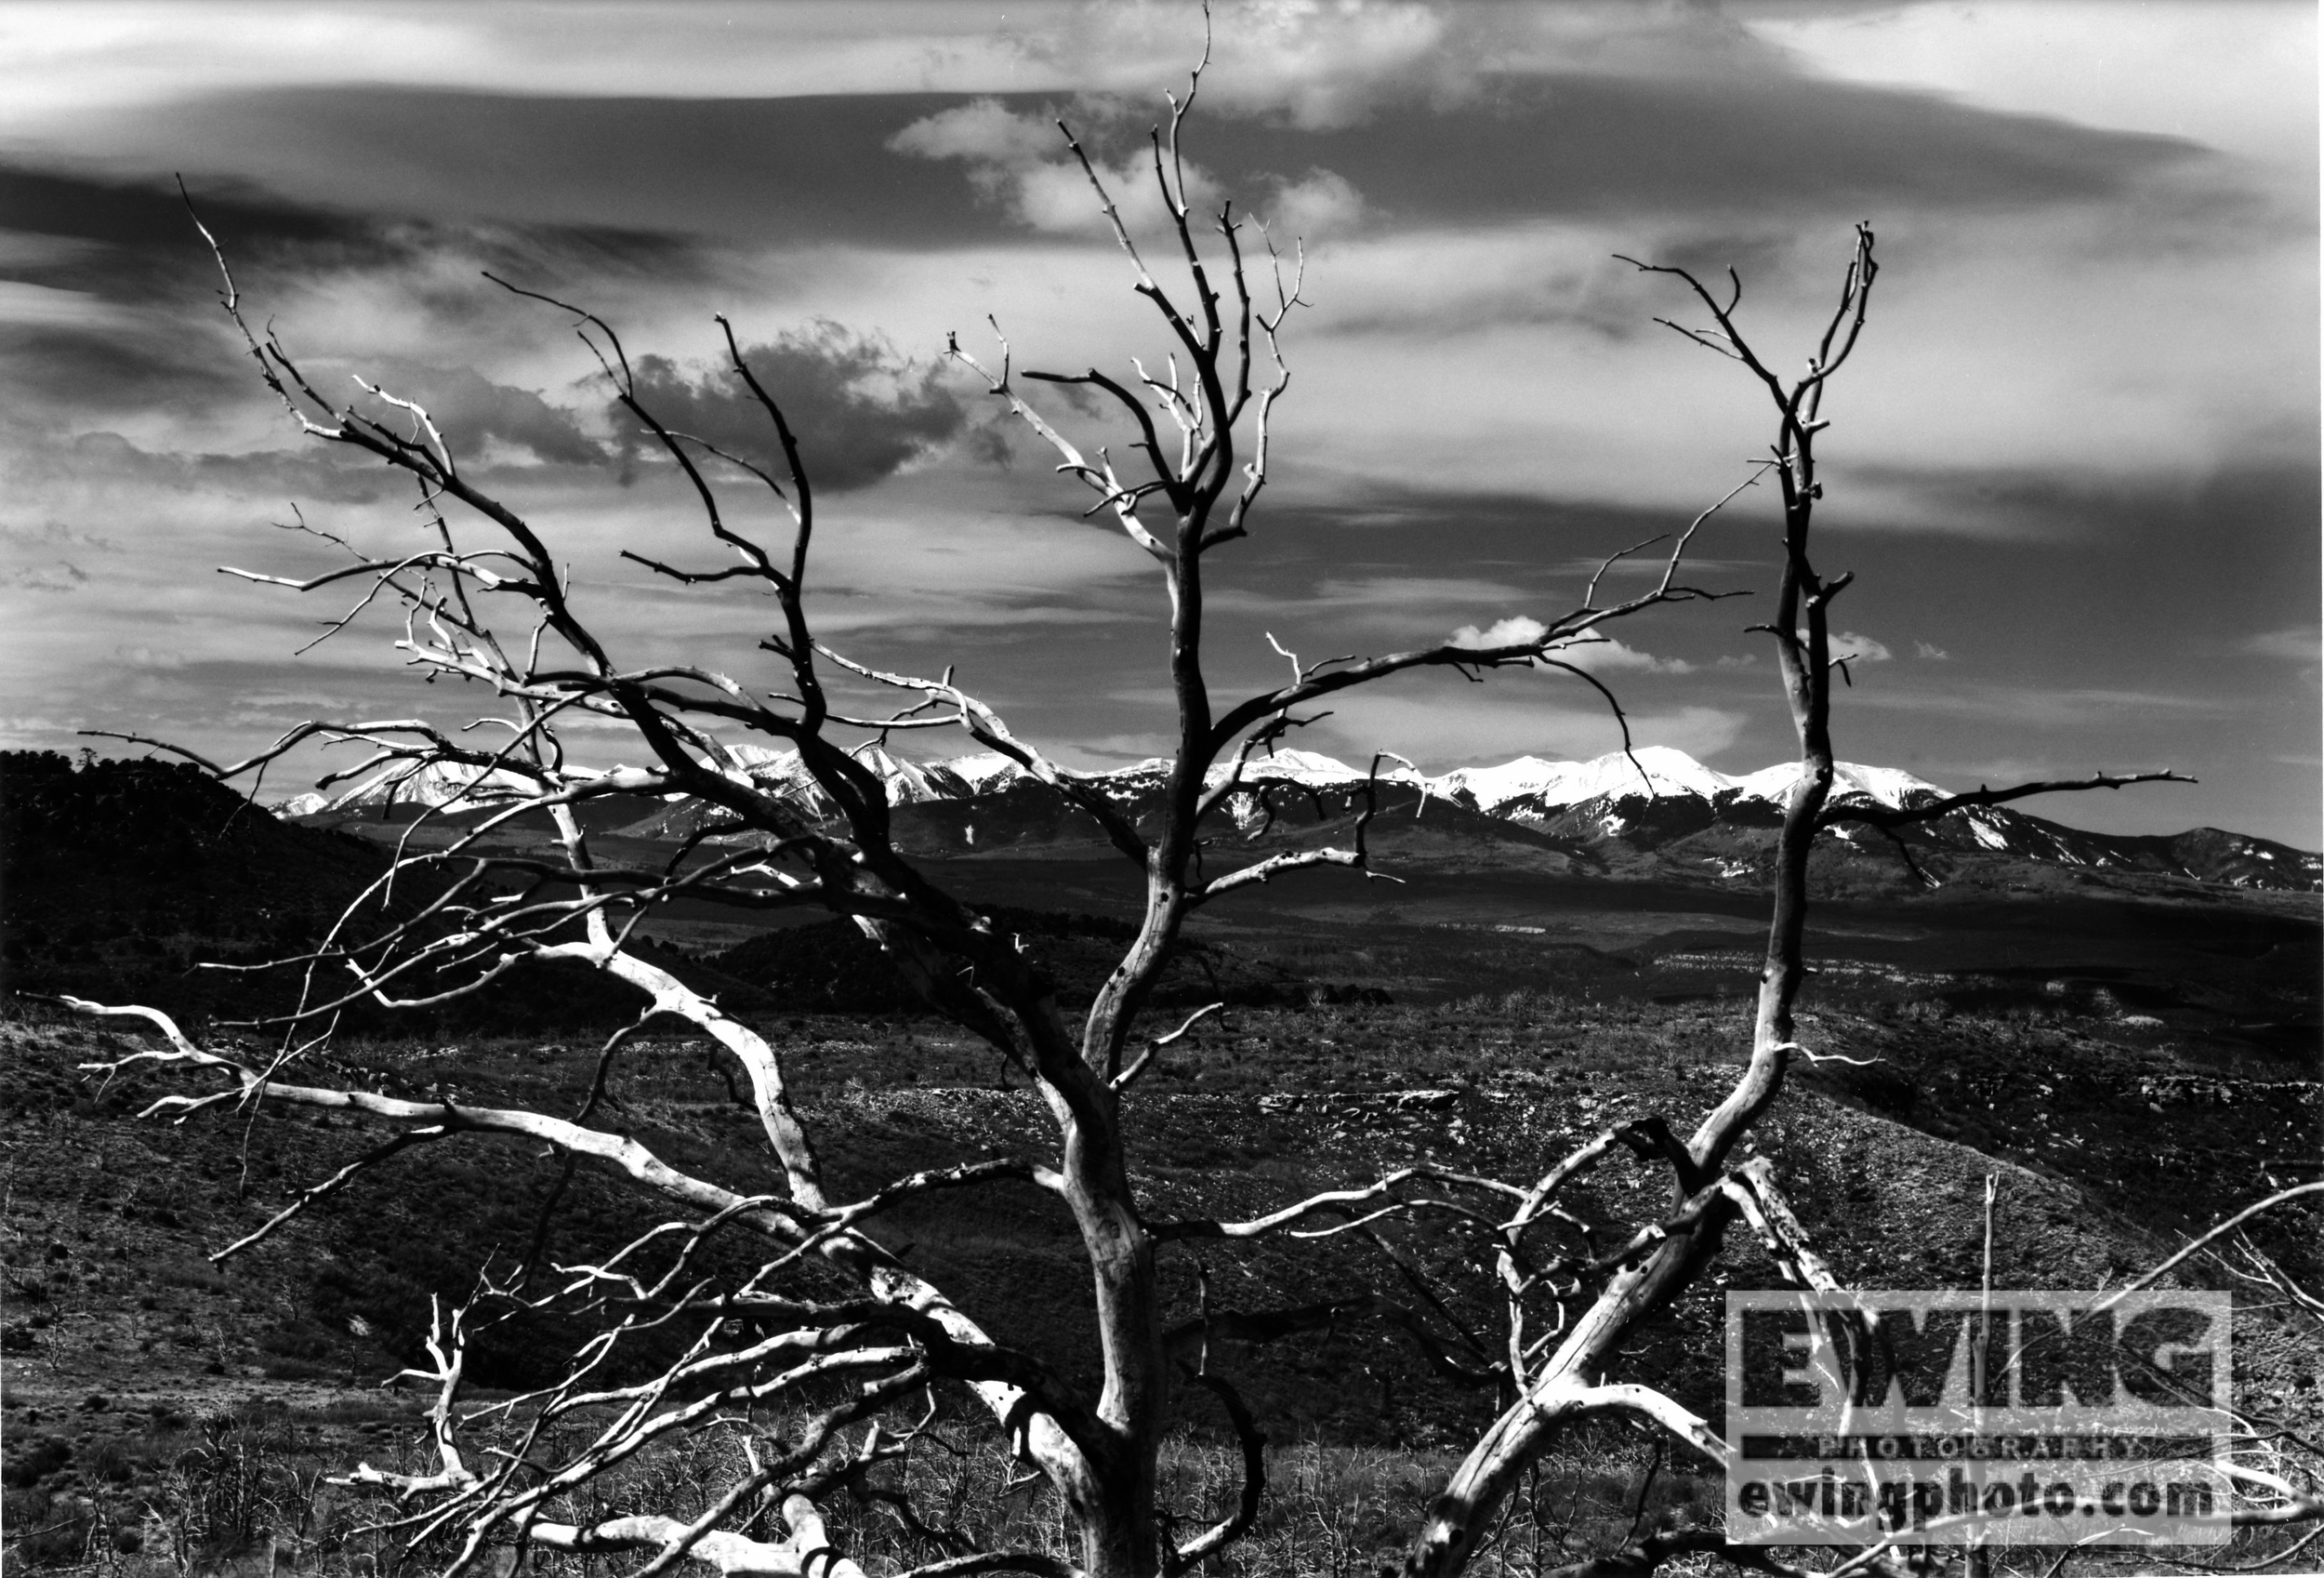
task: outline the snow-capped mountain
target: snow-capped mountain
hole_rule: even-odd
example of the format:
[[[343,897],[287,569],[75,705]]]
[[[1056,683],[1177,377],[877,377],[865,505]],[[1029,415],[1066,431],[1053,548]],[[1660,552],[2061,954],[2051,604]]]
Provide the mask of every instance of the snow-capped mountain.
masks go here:
[[[1473,840],[1520,836],[1570,849],[1588,864],[1617,847],[1677,867],[1742,877],[1763,862],[1801,768],[1789,762],[1737,776],[1720,773],[1669,747],[1644,747],[1577,762],[1529,757],[1430,776],[1383,762],[1378,809],[1424,820],[1434,803],[1442,832]],[[2153,871],[2244,886],[2304,889],[2324,883],[2324,858],[2287,846],[2207,828],[2167,838],[2097,834],[2000,806],[1963,809],[1904,830],[1913,850],[1939,855],[2005,855],[2046,864]],[[930,855],[1089,842],[1097,829],[1063,795],[994,751],[933,762],[905,760],[874,746],[855,755],[883,784],[907,846]],[[1314,751],[1282,748],[1244,763],[1241,788],[1221,809],[1235,827],[1249,836],[1284,835],[1355,816],[1364,806],[1365,770]],[[304,795],[279,809],[289,816],[391,805],[437,805],[455,812],[486,809],[523,783],[513,775],[445,765],[384,771],[337,795]],[[812,824],[831,816],[833,808],[794,751],[747,744],[728,748],[732,763]],[[1925,803],[1949,791],[1899,769],[1838,762],[1832,801],[1903,808]],[[1169,763],[1155,758],[1084,778],[1135,820],[1157,814]],[[680,798],[620,831],[660,841],[690,835],[726,814]],[[1895,843],[1869,826],[1842,824],[1838,842],[1894,862]]]
[[[1322,753],[1289,748],[1279,748],[1271,752],[1255,755],[1243,767],[1242,777],[1245,782],[1277,780],[1319,787],[1355,785],[1366,780],[1366,771]],[[1412,770],[1392,761],[1381,762],[1380,776],[1383,782],[1415,782]],[[1221,766],[1212,768],[1211,782],[1219,781],[1230,768]]]
[[[953,759],[944,765],[973,792],[981,793],[998,788],[1015,778],[1026,776],[1023,767],[997,752],[982,752]]]
[[[488,770],[455,762],[431,762],[417,766],[400,762],[375,772],[350,789],[304,793],[276,807],[277,815],[294,817],[325,812],[349,812],[390,806],[441,807],[462,811],[488,809],[533,789],[533,781],[503,769]]]
[[[1739,777],[1722,775],[1669,748],[1642,748],[1633,760],[1618,753],[1585,762],[1545,762],[1529,757],[1495,768],[1459,770],[1430,781],[1437,793],[1564,840],[1659,852],[1682,864],[1695,860],[1730,876],[1749,872],[1766,853],[1802,770],[1798,762],[1779,763]],[[2076,829],[2004,805],[1963,808],[1900,830],[1898,837],[1919,855],[2000,855],[2045,864],[2154,872],[2242,886],[2310,889],[2324,885],[2324,856],[2212,828],[2170,836],[2105,834]],[[1836,762],[1831,805],[1869,804],[1902,809],[1924,805],[1951,792],[1899,769]],[[1879,859],[1896,859],[1897,842],[1869,824],[1842,822],[1833,830],[1838,840]]]
[[[1834,798],[1843,801],[1860,799],[1899,809],[1944,796],[1949,791],[1901,770],[1835,762]],[[1742,798],[1765,801],[1781,808],[1801,776],[1801,768],[1798,762],[1784,762],[1728,781]]]
[[[1586,762],[1554,762],[1526,755],[1498,766],[1458,769],[1427,781],[1432,792],[1498,816],[1537,819],[1595,801],[1693,800],[1714,805],[1756,800],[1780,808],[1800,775],[1798,762],[1780,763],[1737,778],[1716,772],[1673,748],[1648,746],[1629,754],[1616,752]],[[1899,809],[1921,795],[1942,796],[1943,789],[1898,770],[1839,762],[1834,793],[1842,797],[1860,796]]]
[[[882,779],[890,804],[896,806],[965,798],[996,787],[1023,770],[998,753],[985,752],[932,763],[897,758],[885,749],[872,745],[853,752],[856,761]],[[761,788],[794,800],[819,815],[828,810],[827,802],[796,750],[745,744],[728,748],[731,755]]]

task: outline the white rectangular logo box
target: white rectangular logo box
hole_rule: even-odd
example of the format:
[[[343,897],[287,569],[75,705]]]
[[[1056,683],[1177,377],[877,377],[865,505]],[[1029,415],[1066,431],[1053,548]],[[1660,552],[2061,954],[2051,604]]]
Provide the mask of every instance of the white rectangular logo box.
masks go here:
[[[2222,1471],[2229,1426],[2231,1294],[2158,1291],[2120,1296],[2075,1292],[1872,1292],[1839,1294],[1771,1290],[1727,1294],[1727,1532],[1736,1544],[1863,1545],[1902,1534],[1923,1545],[2217,1545],[2228,1539],[2229,1480]]]

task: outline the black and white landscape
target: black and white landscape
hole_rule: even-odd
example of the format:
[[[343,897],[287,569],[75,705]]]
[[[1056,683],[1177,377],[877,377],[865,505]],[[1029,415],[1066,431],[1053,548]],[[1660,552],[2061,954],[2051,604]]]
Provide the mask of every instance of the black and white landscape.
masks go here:
[[[2038,1578],[2297,1571],[2324,1516],[2324,758],[2320,758],[2316,13],[2289,0],[1161,3],[73,5],[0,13],[0,664],[1,1566],[127,1577],[422,1574],[1408,1578]],[[1729,1381],[1799,1362],[1727,1318],[1728,1294],[1802,1288],[1884,1313],[1794,1330],[1853,1372],[1865,1426],[1977,1459],[2009,1395],[2075,1443],[2140,1465],[2134,1484],[1912,1501],[1804,1548],[1749,1545],[1762,1446],[1730,1439]],[[1894,1297],[2021,1289],[2080,1301],[2058,1350],[1987,1352]],[[2226,1294],[2199,1344],[2117,1315],[2121,1293]],[[2226,1342],[2226,1411],[2198,1412],[2199,1370]],[[1902,1412],[1955,1371],[1963,1422]]]

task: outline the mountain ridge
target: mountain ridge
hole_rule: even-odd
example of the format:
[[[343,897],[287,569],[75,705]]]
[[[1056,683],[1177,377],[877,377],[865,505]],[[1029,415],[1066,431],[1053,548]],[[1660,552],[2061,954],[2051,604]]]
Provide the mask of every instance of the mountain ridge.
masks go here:
[[[1788,762],[1737,776],[1720,773],[1672,747],[1651,746],[1573,762],[1525,755],[1499,764],[1431,775],[1386,762],[1378,776],[1319,752],[1287,748],[1248,761],[1221,811],[1248,841],[1285,840],[1350,822],[1367,807],[1424,818],[1435,804],[1454,814],[1448,832],[1487,842],[1521,829],[1566,849],[1584,864],[1603,869],[1606,852],[1646,854],[1733,880],[1762,865],[1800,765]],[[1939,884],[1918,855],[1996,856],[2054,866],[2146,871],[2232,886],[2301,890],[2324,889],[2324,855],[2225,829],[2199,828],[2170,835],[2106,834],[2071,827],[2006,806],[1963,808],[1894,833],[1860,823],[1834,829],[1842,847],[1903,854],[1921,881]],[[907,761],[873,747],[858,753],[902,813],[898,832],[913,853],[943,855],[1090,842],[1098,829],[1063,794],[994,751],[935,761]],[[487,815],[511,784],[506,776],[439,767],[416,775],[398,764],[333,796],[305,795],[276,809],[293,820],[427,806],[464,818]],[[729,768],[792,804],[810,824],[830,817],[833,809],[792,752],[747,744],[727,748]],[[1952,792],[1899,768],[1837,762],[1833,802],[1904,809],[1925,805]],[[1135,821],[1157,807],[1169,763],[1156,758],[1079,777]],[[677,796],[612,831],[661,842],[700,834],[724,815],[715,806]],[[1216,785],[1233,769],[1221,764],[1209,776]]]

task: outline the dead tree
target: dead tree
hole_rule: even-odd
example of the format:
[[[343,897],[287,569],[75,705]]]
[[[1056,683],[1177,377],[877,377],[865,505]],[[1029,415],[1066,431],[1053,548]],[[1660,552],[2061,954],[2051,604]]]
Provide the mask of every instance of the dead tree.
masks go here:
[[[1427,1215],[1470,1234],[1473,1259],[1502,1295],[1507,1316],[1501,1353],[1480,1357],[1509,1403],[1441,1488],[1407,1554],[1407,1578],[1446,1578],[1463,1570],[1488,1536],[1515,1482],[1562,1436],[1588,1418],[1624,1416],[1724,1465],[1724,1443],[1678,1400],[1635,1382],[1607,1379],[1642,1327],[1669,1309],[1715,1261],[1730,1227],[1747,1224],[1788,1279],[1806,1289],[1839,1291],[1763,1158],[1736,1161],[1738,1146],[1779,1095],[1793,1059],[1818,1055],[1796,1041],[1792,1008],[1806,975],[1803,947],[1810,854],[1817,835],[1847,821],[1868,821],[1891,831],[1965,808],[2066,790],[2110,789],[2178,776],[2148,772],[1979,789],[1896,809],[1833,802],[1832,675],[1848,662],[1832,648],[1829,608],[1853,577],[1822,577],[1811,560],[1813,513],[1823,493],[1816,454],[1826,392],[1864,333],[1877,269],[1872,230],[1859,225],[1836,304],[1798,379],[1781,379],[1747,340],[1736,318],[1742,285],[1731,272],[1723,299],[1685,270],[1630,261],[1644,272],[1677,278],[1710,314],[1710,327],[1668,326],[1739,365],[1766,390],[1776,413],[1776,440],[1749,482],[1772,473],[1781,494],[1783,561],[1770,621],[1753,628],[1773,639],[1785,698],[1800,742],[1800,772],[1786,802],[1773,865],[1772,913],[1746,1070],[1683,1139],[1664,1116],[1648,1116],[1596,1134],[1532,1180],[1515,1182],[1418,1169],[1308,1199],[1250,1221],[1171,1222],[1156,1229],[1168,1239],[1252,1239],[1278,1232],[1361,1230],[1385,1218]],[[1668,1209],[1604,1247],[1562,1198],[1608,1159],[1628,1152],[1669,1175]],[[1574,1568],[1575,1574],[1644,1574],[1675,1557],[1714,1551],[1746,1566],[1771,1568],[1765,1552],[1728,1545],[1717,1531],[1657,1534]],[[1903,1572],[1885,1546],[1862,1551],[1835,1571]],[[1580,1246],[1561,1251],[1540,1240],[1570,1228]]]
[[[499,1296],[591,1307],[620,1317],[557,1384],[508,1412],[517,1444],[488,1455],[463,1439],[461,1313],[442,1316],[433,1346],[438,1470],[413,1477],[358,1471],[409,1500],[408,1532],[452,1541],[447,1574],[469,1570],[492,1546],[642,1554],[645,1575],[693,1558],[736,1572],[849,1571],[825,1543],[813,1501],[911,1450],[931,1386],[963,1389],[1064,1506],[1078,1570],[1102,1578],[1186,1571],[1249,1528],[1263,1481],[1257,1425],[1226,1380],[1198,1373],[1245,1442],[1248,1480],[1234,1511],[1182,1539],[1156,1503],[1156,1452],[1176,1374],[1156,1252],[1204,1228],[1153,1223],[1132,1181],[1122,1115],[1177,1034],[1143,1034],[1139,1019],[1190,914],[1284,871],[1328,865],[1372,876],[1362,818],[1349,846],[1294,850],[1237,866],[1202,859],[1206,832],[1259,758],[1327,696],[1410,670],[1556,667],[1597,686],[1565,654],[1618,619],[1710,595],[1678,579],[1692,525],[1678,533],[1652,590],[1602,604],[1596,588],[1531,640],[1293,663],[1287,682],[1256,695],[1214,698],[1204,669],[1208,559],[1248,535],[1268,478],[1271,412],[1291,380],[1278,336],[1300,300],[1300,266],[1224,209],[1206,240],[1188,204],[1178,139],[1200,70],[1149,146],[1178,283],[1163,283],[1071,131],[1066,138],[1171,349],[1165,368],[1018,374],[1004,340],[990,358],[951,346],[1049,446],[1102,512],[1154,561],[1167,601],[1177,735],[1159,825],[1142,829],[1086,779],[1055,764],[953,680],[885,673],[843,656],[817,637],[807,595],[818,515],[811,457],[721,319],[730,372],[759,406],[783,463],[766,470],[667,426],[644,400],[616,332],[591,312],[508,286],[571,317],[624,408],[692,488],[704,531],[728,560],[698,566],[627,555],[682,587],[744,580],[772,594],[771,679],[680,664],[627,665],[601,636],[541,531],[466,471],[453,441],[417,403],[366,383],[391,419],[326,396],[273,333],[252,328],[217,240],[222,304],[261,378],[306,437],[364,453],[413,480],[435,538],[426,550],[298,579],[236,570],[244,579],[304,592],[352,590],[353,608],[400,607],[403,659],[428,677],[471,682],[500,708],[482,718],[307,723],[247,762],[203,764],[231,780],[313,739],[368,747],[356,774],[449,769],[478,776],[488,814],[441,850],[403,849],[389,882],[432,878],[416,909],[372,934],[348,922],[291,965],[307,982],[277,1057],[262,1065],[198,1046],[152,1009],[81,1007],[145,1020],[165,1043],[112,1065],[209,1083],[148,1108],[168,1118],[262,1103],[340,1112],[387,1132],[379,1148],[310,1189],[228,1254],[267,1237],[387,1154],[476,1134],[528,1142],[621,1175],[672,1213],[661,1227],[551,1288],[501,1286]],[[679,899],[759,913],[814,907],[853,920],[933,1006],[997,1049],[1038,1091],[1052,1131],[1021,1156],[914,1174],[852,1200],[829,1187],[823,1160],[849,1137],[817,1131],[794,1098],[777,1046],[630,945],[642,920]],[[743,1074],[780,1187],[772,1191],[689,1175],[615,1130],[538,1111],[401,1098],[300,1076],[338,1011],[361,1000],[402,1007],[481,990],[523,961],[578,960],[635,988],[640,1018],[603,1049],[606,1063],[650,1020],[682,1020],[715,1041]],[[1016,941],[897,853],[883,783],[855,751],[896,730],[958,728],[1078,805],[1144,879],[1143,922],[1087,1014],[1072,1022]],[[1103,1383],[1086,1393],[1037,1355],[1011,1349],[879,1241],[877,1219],[902,1200],[1008,1180],[1035,1185],[1070,1215],[1089,1270]],[[800,1422],[690,1524],[649,1507],[579,1524],[558,1510],[627,1465],[732,1413],[789,1410]],[[749,845],[694,843],[659,870],[599,860],[580,813],[607,795],[695,796]],[[1027,402],[1019,379],[1067,385],[1109,404],[1132,433],[1126,460],[1079,447]],[[630,1333],[692,1321],[700,1333],[677,1365],[637,1386],[595,1380]],[[792,749],[832,813],[817,822],[753,778],[733,749],[742,739]],[[737,478],[779,498],[794,529],[772,547],[731,522],[720,495]],[[625,726],[637,766],[598,773],[570,760],[565,734],[574,719]],[[736,1286],[698,1275],[698,1250],[715,1235],[765,1245],[759,1269]],[[557,830],[556,854],[513,854],[485,842],[517,816],[546,814]],[[929,1571],[1064,1571],[1043,1553],[965,1551]],[[832,697],[834,672],[897,693],[893,709],[849,711]],[[810,1263],[845,1277],[849,1297],[808,1297],[795,1275]],[[767,1542],[725,1526],[779,1506],[790,1533]]]

